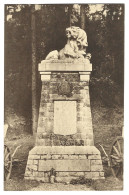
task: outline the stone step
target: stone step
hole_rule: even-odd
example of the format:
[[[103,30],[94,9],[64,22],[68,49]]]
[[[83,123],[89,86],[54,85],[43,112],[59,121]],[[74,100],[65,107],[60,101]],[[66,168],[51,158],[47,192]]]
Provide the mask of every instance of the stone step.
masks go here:
[[[99,155],[100,153],[100,151],[94,146],[35,146],[29,153],[29,155],[44,154],[90,154]]]

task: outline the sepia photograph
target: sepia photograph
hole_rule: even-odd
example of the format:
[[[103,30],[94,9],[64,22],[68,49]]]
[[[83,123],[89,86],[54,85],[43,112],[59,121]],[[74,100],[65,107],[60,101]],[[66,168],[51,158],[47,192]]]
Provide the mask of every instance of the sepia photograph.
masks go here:
[[[124,173],[124,131],[124,37],[125,3],[94,3],[76,3],[28,4],[4,4],[4,102],[4,155],[3,159],[4,173],[4,191],[123,191]]]

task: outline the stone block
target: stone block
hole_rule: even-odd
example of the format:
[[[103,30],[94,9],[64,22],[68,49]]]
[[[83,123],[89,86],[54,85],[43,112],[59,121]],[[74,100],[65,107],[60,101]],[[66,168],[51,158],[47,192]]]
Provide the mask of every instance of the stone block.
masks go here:
[[[62,155],[62,159],[69,159],[69,155]]]
[[[45,112],[39,112],[40,117],[44,117],[45,116]]]
[[[54,113],[54,106],[53,105],[51,106],[47,106],[47,111],[51,113]]]
[[[38,160],[33,160],[33,164],[36,165],[38,165]]]
[[[27,163],[27,165],[32,165],[33,164],[33,160],[28,160]]]
[[[38,176],[40,177],[44,177],[44,172],[38,172]]]
[[[84,176],[84,172],[69,172],[69,176],[76,177]]]
[[[50,75],[41,75],[41,80],[44,81],[49,81],[50,79]]]
[[[49,117],[47,123],[46,124],[46,128],[48,133],[53,132],[54,124],[53,125],[54,119],[53,117]]]
[[[37,131],[37,135],[40,135],[38,134],[43,133],[43,128],[38,126]]]
[[[70,100],[74,99],[72,100],[78,100],[80,96],[79,91],[76,95],[74,92],[72,99]]]
[[[34,159],[32,160],[36,159],[40,159],[40,155],[29,155],[29,158],[27,159]]]
[[[103,171],[103,166],[101,165],[92,165],[91,167],[91,171]]]
[[[78,155],[78,158],[81,159],[87,159],[86,155]]]
[[[101,156],[100,155],[88,155],[88,159],[99,159],[97,160],[101,159]]]
[[[80,121],[77,121],[77,130],[78,133],[82,133],[83,126],[82,122],[81,124],[78,124]]]
[[[38,177],[39,176],[38,172],[39,173],[38,171],[33,171],[33,175],[34,177]]]
[[[37,165],[29,165],[29,169],[31,169],[35,171],[37,171],[38,168]]]
[[[59,159],[59,155],[52,155],[52,159],[57,160],[55,159]]]
[[[87,138],[86,134],[83,134],[81,133],[79,134],[81,139],[86,139]],[[77,135],[78,135],[78,134],[77,133]]]
[[[102,177],[104,177],[104,172],[99,172],[99,175]]]
[[[58,95],[59,94],[50,94],[50,98],[51,100],[55,100],[59,98]]]
[[[93,139],[93,132],[89,132],[91,133],[87,133],[86,136],[87,139]]]
[[[87,146],[93,146],[94,144],[94,143],[93,139],[85,139],[84,141],[84,145]]]
[[[91,165],[102,165],[102,160],[91,160]]]
[[[80,80],[81,82],[85,82],[85,85],[89,86],[87,85],[89,85],[89,81],[90,77],[89,75],[80,75]]]
[[[70,173],[71,172],[57,172],[56,176],[59,177],[68,177]]]
[[[46,160],[52,159],[52,156],[49,154],[44,154],[46,155],[41,155],[41,159]]]
[[[49,172],[44,172],[44,177],[47,178],[50,176],[50,169]]]
[[[82,121],[83,119],[83,117],[79,117],[81,116],[77,117],[77,121]]]
[[[41,157],[42,160],[47,160],[47,154],[43,155]]]
[[[54,108],[52,103],[48,103],[46,104],[47,108],[52,108],[50,107]]]
[[[69,155],[69,159],[78,159],[78,155]]]
[[[28,170],[26,170],[25,174],[26,178],[28,176],[32,176],[33,174],[33,172]]]
[[[99,172],[91,172],[92,176],[92,178],[96,178],[99,177]]]
[[[63,159],[62,156],[63,155],[58,155],[58,159]]]
[[[53,117],[54,116],[54,112],[52,112],[48,111],[48,109],[47,107],[46,116],[48,118]]]
[[[94,144],[94,143],[93,139],[87,139],[87,146],[93,146]]]
[[[51,154],[47,154],[47,159],[52,159],[52,155]]]
[[[43,133],[39,132],[37,134],[36,141],[38,139],[42,139],[43,137]]]
[[[92,177],[92,173],[90,172],[84,172],[85,178],[87,179],[91,179]]]

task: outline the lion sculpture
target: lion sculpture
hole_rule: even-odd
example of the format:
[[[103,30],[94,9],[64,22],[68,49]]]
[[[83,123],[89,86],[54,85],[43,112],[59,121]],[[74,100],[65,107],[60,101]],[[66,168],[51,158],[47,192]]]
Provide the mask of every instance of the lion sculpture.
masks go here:
[[[57,59],[65,59],[72,58],[70,59],[86,58],[90,60],[89,57],[89,53],[87,56],[86,52],[86,48],[88,45],[86,32],[80,28],[78,27],[72,26],[68,28],[66,28],[66,32],[67,42],[63,49],[62,49],[58,52],[59,51],[55,50],[51,52],[47,55],[46,60]]]

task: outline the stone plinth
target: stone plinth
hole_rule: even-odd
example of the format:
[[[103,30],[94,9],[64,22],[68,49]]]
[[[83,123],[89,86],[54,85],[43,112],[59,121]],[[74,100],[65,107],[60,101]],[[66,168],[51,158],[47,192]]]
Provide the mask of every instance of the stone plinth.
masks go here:
[[[34,179],[45,182],[49,182],[50,178],[50,171],[53,167],[54,168],[56,172],[55,179],[56,182],[65,182],[70,181],[81,176],[83,176],[88,179],[104,179],[104,175],[102,163],[100,153],[95,147],[96,146],[68,146],[70,147],[62,146],[35,146],[30,152],[27,164],[25,178],[28,179]]]
[[[42,71],[49,72],[53,71],[64,72],[78,72],[76,71],[82,72],[80,71],[85,72],[85,71],[88,72],[88,71],[91,72],[92,70],[92,65],[89,61],[88,59],[84,59],[80,60],[76,59],[74,61],[72,60],[43,60],[39,65],[39,70],[41,73],[42,75]]]
[[[48,182],[50,178],[50,170],[54,169],[56,173],[55,181],[66,181],[71,179],[74,177],[84,176],[87,178],[91,178],[95,179],[100,178],[104,178],[102,163],[100,153],[94,146],[94,142],[92,125],[92,121],[90,105],[89,88],[89,84],[90,74],[92,70],[92,64],[90,64],[88,60],[77,60],[73,61],[69,60],[65,61],[59,60],[54,61],[44,60],[39,65],[39,70],[41,75],[42,85],[41,95],[38,124],[36,142],[36,146],[30,151],[27,164],[25,176],[26,179],[34,179],[41,180],[45,182]]]

